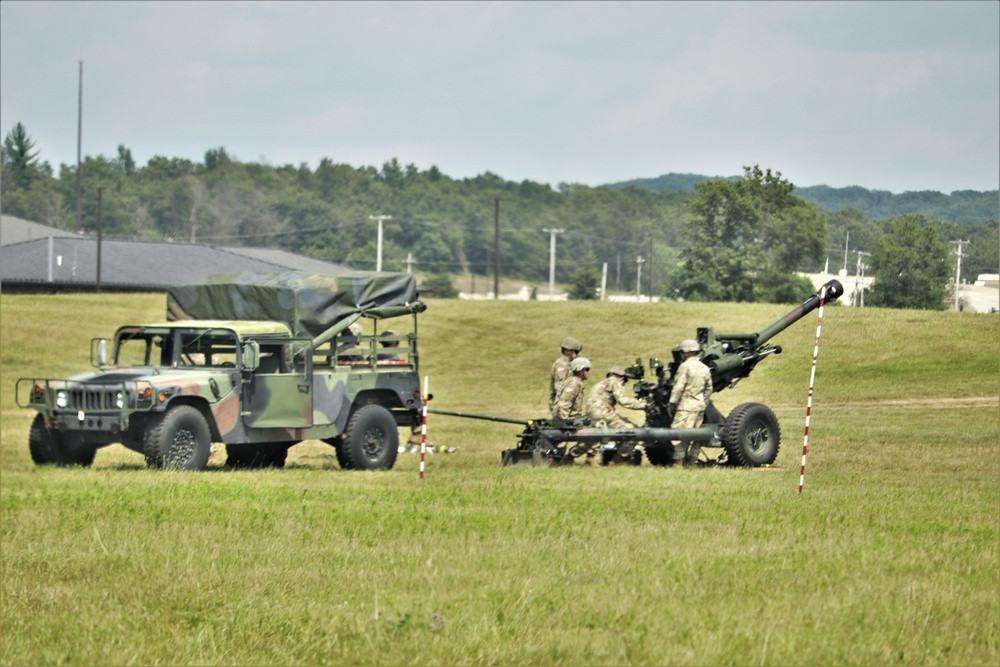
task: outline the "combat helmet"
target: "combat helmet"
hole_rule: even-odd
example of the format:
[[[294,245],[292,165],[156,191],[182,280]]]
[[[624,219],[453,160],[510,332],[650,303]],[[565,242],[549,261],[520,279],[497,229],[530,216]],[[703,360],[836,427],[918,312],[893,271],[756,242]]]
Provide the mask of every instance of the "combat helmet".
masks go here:
[[[678,346],[678,350],[681,352],[700,352],[701,349],[699,344],[696,340],[692,339],[684,339]]]
[[[578,372],[591,369],[591,363],[589,359],[584,357],[577,357],[571,362],[570,366],[573,373]]]
[[[562,340],[561,345],[561,349],[567,349],[578,352],[582,351],[582,346],[581,342],[577,339],[573,337],[567,337]]]
[[[606,375],[606,377],[613,375],[624,377],[626,376],[626,372],[624,368],[620,365],[616,365],[611,367]]]

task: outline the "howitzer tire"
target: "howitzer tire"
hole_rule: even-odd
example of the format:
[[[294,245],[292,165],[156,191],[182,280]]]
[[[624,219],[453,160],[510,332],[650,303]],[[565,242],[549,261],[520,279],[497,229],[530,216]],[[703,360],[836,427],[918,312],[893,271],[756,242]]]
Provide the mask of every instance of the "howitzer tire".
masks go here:
[[[344,434],[342,452],[344,461],[340,464],[346,469],[360,469],[364,470],[391,469],[395,462],[398,451],[398,431],[394,417],[387,409],[379,405],[366,405],[357,410],[350,418]]]
[[[182,405],[171,409],[159,418],[150,421],[144,442],[144,453],[149,467],[183,470],[201,470],[205,468],[211,452],[211,436],[209,426],[201,412],[192,406]]]
[[[774,463],[780,448],[780,429],[777,418],[767,406],[757,403],[745,403],[736,407],[726,419],[721,430],[721,439],[730,464],[745,467],[757,467]]]
[[[96,447],[84,443],[76,436],[64,435],[51,431],[46,427],[44,417],[39,413],[34,420],[29,432],[29,451],[33,461],[38,465],[56,465],[61,467],[72,466],[91,466],[95,457]]]
[[[282,468],[286,465],[288,448],[296,443],[266,443],[254,445],[226,445],[227,452],[226,467],[237,469]]]
[[[673,447],[670,442],[662,443],[657,442],[655,443],[645,443],[644,448],[647,460],[653,465],[669,467],[674,465],[674,454]]]

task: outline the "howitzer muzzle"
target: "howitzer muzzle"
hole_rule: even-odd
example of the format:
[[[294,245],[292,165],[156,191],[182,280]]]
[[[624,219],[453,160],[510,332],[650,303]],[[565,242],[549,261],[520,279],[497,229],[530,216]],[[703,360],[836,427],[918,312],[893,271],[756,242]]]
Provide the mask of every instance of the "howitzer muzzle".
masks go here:
[[[821,301],[821,296],[824,303],[834,301],[844,294],[844,288],[838,280],[831,280],[799,306],[774,323],[757,334],[755,345],[761,345],[818,307]]]

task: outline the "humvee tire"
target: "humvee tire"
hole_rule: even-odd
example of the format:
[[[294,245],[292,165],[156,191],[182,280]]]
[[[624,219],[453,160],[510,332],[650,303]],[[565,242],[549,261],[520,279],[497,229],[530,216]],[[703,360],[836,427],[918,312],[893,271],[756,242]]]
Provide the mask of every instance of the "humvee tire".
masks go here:
[[[77,438],[51,432],[46,427],[43,415],[38,414],[33,421],[29,433],[29,452],[34,463],[38,465],[56,465],[61,467],[74,466],[88,467],[92,464],[96,453],[96,447],[84,444]]]
[[[394,417],[387,409],[379,405],[372,404],[361,407],[350,418],[344,434],[342,447],[338,448],[338,461],[343,457],[342,468],[364,470],[387,469],[392,468],[398,453],[398,431]]]
[[[211,452],[211,437],[209,427],[203,415],[196,408],[186,405],[181,405],[171,409],[149,424],[143,447],[147,465],[156,468],[167,468],[181,470],[201,470],[205,468]]]
[[[773,463],[777,456],[780,446],[780,429],[776,416],[767,406],[757,403],[745,403],[736,407],[726,419],[721,430],[721,439],[731,465],[746,467],[757,467]]]

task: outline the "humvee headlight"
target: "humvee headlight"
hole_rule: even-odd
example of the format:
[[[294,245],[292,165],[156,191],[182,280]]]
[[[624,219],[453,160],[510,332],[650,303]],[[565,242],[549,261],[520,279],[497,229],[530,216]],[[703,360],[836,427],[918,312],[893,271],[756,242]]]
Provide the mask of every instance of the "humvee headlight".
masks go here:
[[[58,408],[65,409],[68,405],[69,402],[68,397],[68,393],[64,390],[60,390],[56,392],[55,403]]]
[[[124,404],[123,396],[123,392],[119,391],[116,394],[116,405],[118,409],[122,409]]]

